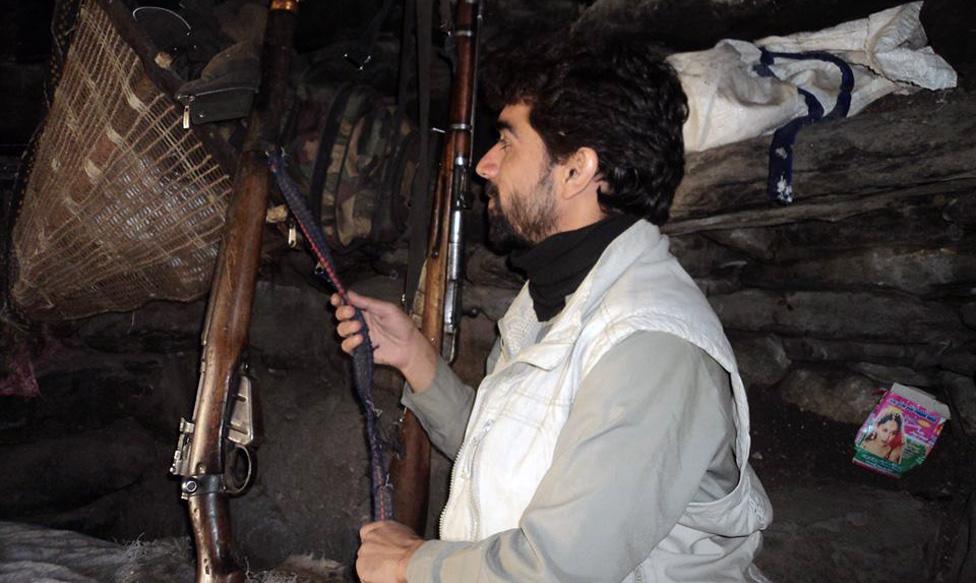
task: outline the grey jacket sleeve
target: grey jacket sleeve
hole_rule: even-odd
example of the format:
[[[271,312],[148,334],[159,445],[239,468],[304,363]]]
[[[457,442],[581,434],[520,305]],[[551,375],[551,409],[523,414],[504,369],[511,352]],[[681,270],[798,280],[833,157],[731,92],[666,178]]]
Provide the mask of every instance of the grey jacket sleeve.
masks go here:
[[[422,392],[415,392],[408,387],[404,388],[401,403],[413,411],[430,438],[433,445],[453,459],[461,447],[467,423],[474,403],[475,393],[471,387],[464,384],[443,359],[438,358],[435,376],[430,386]]]
[[[644,332],[633,335],[610,350],[582,381],[572,411],[557,440],[552,463],[517,527],[477,542],[426,541],[415,554],[408,565],[408,582],[448,582],[619,581],[636,568],[674,526],[690,501],[719,496],[733,487],[738,474],[730,445],[734,434],[728,375],[700,349],[676,337],[663,333]]]

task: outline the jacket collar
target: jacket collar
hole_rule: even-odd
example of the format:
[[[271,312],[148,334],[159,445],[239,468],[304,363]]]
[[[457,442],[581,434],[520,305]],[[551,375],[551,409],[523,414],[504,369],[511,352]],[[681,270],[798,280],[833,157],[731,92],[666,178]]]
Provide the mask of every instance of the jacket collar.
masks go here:
[[[579,336],[584,316],[596,307],[612,284],[638,259],[649,255],[666,257],[668,252],[668,239],[660,233],[658,227],[645,220],[639,220],[611,242],[576,290],[567,300],[565,307],[550,321],[551,325],[545,336],[537,341],[537,337],[543,326],[536,318],[527,284],[523,286],[506,313],[498,323],[505,360],[525,362],[546,369],[554,368]]]

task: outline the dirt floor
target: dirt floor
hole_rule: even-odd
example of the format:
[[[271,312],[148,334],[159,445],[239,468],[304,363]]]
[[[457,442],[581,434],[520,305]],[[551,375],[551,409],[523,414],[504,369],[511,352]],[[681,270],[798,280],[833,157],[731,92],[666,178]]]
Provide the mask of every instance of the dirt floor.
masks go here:
[[[926,463],[899,480],[869,472],[851,463],[856,427],[799,410],[768,392],[753,392],[751,396],[753,440],[751,461],[773,501],[775,516],[758,563],[772,580],[795,583],[841,581],[864,583],[899,581],[960,581],[962,552],[969,543],[967,505],[976,485],[973,442],[950,423]]]

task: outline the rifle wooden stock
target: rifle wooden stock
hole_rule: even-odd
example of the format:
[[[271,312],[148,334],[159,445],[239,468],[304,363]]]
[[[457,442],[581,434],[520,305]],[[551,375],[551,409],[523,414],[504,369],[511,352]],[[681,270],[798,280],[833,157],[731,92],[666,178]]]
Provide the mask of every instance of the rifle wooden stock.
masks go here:
[[[456,7],[454,40],[457,54],[456,66],[450,101],[450,126],[444,146],[433,199],[430,233],[422,283],[423,301],[421,332],[439,352],[444,353],[445,310],[457,310],[457,305],[447,305],[449,246],[452,222],[460,217],[454,213],[462,204],[464,180],[455,180],[459,174],[465,178],[470,168],[476,69],[478,0],[459,0]],[[397,520],[424,534],[429,495],[430,441],[416,418],[408,409],[404,415],[400,430],[402,453],[390,466],[394,489],[394,503]]]
[[[236,395],[241,355],[247,340],[259,261],[263,227],[267,204],[270,175],[263,150],[276,145],[288,88],[288,72],[296,23],[296,3],[276,0],[271,3],[267,22],[262,60],[262,85],[249,120],[248,133],[234,183],[233,194],[213,279],[204,329],[201,376],[194,413],[194,427],[186,465],[189,475],[184,477],[183,490],[187,497],[197,556],[196,582],[241,582],[245,578],[233,544],[227,493],[224,486],[224,451],[231,404]]]

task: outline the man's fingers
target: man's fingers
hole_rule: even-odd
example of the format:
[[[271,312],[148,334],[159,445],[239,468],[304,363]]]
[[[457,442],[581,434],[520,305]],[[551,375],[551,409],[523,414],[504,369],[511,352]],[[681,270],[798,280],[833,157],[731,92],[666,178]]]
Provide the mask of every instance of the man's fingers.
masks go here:
[[[370,533],[384,525],[386,521],[378,521],[364,524],[360,530],[360,538],[363,542]]]
[[[345,339],[341,344],[342,350],[350,354],[352,353],[355,348],[359,346],[362,342],[362,336],[358,334]]]
[[[339,335],[344,338],[360,331],[361,329],[361,323],[357,320],[344,320],[339,323],[336,329]]]
[[[399,309],[395,305],[389,302],[371,297],[359,294],[353,291],[349,290],[347,296],[351,305],[366,311],[371,311],[380,314],[386,314],[392,309]]]
[[[351,290],[347,290],[347,297],[352,305],[359,308],[363,309],[368,308],[368,305],[372,302],[372,298],[357,293]]]
[[[330,296],[330,303],[336,307],[348,305],[365,310],[387,302],[367,296],[359,294],[351,290],[347,290],[346,295],[348,302],[344,302],[342,297],[338,292],[334,293]]]
[[[355,309],[351,306],[345,305],[341,305],[336,308],[335,314],[337,319],[342,320],[347,320],[352,319],[355,315]]]

